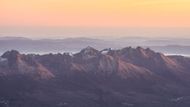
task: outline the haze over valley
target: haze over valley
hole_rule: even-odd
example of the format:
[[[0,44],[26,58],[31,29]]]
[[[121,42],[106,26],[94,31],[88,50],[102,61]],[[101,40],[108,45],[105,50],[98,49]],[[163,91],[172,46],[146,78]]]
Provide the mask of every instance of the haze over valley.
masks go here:
[[[110,48],[117,49],[129,46],[133,47],[137,47],[140,46],[146,48],[150,48],[158,52],[161,52],[165,54],[174,55],[180,55],[189,56],[190,54],[190,39],[166,38],[156,38],[130,37],[126,37],[113,39],[109,38],[105,39],[96,39],[84,37],[80,37],[60,39],[32,39],[21,37],[0,37],[0,52],[1,54],[8,50],[12,50],[15,49],[21,52],[26,53],[46,54],[51,53],[65,53],[63,52],[74,53],[78,52],[83,48],[89,46],[91,46],[97,49],[102,50],[106,48]]]

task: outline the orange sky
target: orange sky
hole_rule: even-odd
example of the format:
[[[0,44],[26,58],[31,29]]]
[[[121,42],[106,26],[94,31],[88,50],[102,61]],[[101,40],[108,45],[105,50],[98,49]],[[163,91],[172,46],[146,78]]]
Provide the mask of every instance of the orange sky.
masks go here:
[[[78,26],[103,27],[107,26],[112,27],[153,27],[151,26],[158,27],[190,27],[190,0],[0,0],[0,26]]]

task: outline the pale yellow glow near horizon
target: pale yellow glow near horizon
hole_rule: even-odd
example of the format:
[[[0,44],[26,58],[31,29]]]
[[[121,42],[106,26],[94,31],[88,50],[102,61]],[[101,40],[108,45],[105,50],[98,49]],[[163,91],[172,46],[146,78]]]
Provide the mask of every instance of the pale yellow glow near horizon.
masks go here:
[[[0,0],[0,26],[81,26],[100,27],[104,26],[111,27],[152,27],[150,26],[157,27],[190,27],[190,0]]]

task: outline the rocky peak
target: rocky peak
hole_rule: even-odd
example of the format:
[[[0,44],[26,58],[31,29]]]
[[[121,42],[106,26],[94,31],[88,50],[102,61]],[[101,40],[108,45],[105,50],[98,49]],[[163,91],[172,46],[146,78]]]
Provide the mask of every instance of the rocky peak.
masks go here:
[[[138,55],[138,57],[147,58],[152,57],[157,54],[157,53],[148,48],[146,49],[145,49],[141,47],[134,48],[130,47],[128,47],[121,49],[119,52],[120,55],[127,57],[133,57],[133,56],[137,57]]]
[[[80,51],[80,52],[74,55],[76,56],[78,57],[79,56],[83,57],[81,58],[83,59],[87,59],[96,57],[99,53],[99,51],[89,46],[85,48]]]
[[[28,75],[33,78],[34,77],[36,79],[48,79],[53,78],[53,74],[40,63],[36,60],[35,60],[34,56],[29,55],[25,55],[21,54],[17,51],[16,50],[13,50],[5,52],[2,56],[3,59],[7,59],[7,65],[3,68],[7,69],[5,71],[7,72],[5,72],[8,76],[9,74],[12,75],[14,74],[19,75]]]
[[[8,57],[14,58],[12,57],[16,58],[20,53],[19,52],[15,50],[13,50],[5,52],[2,56],[2,58],[10,58]]]
[[[87,47],[83,49],[82,49],[80,53],[92,55],[94,54],[98,54],[96,53],[100,52],[92,47],[89,46]]]
[[[12,51],[8,51],[4,53],[1,57],[7,59],[8,63],[8,66],[12,68],[16,69],[17,64],[18,60],[19,58],[20,60],[21,55],[18,51],[14,50],[10,50]]]
[[[132,50],[134,48],[130,47],[126,47],[120,50],[127,51]]]
[[[149,57],[153,56],[151,54],[150,56],[149,50],[145,49],[142,48],[142,47],[138,47],[136,48],[137,54],[137,55],[148,58]]]

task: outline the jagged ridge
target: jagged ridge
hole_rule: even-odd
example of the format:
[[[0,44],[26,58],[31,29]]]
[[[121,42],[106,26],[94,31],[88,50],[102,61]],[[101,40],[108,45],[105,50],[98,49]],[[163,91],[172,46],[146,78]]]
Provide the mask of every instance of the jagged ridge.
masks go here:
[[[103,107],[107,106],[112,107],[118,106],[123,107],[129,106],[134,107],[153,107],[151,106],[161,107],[164,105],[178,107],[178,101],[183,101],[180,106],[188,107],[190,99],[189,100],[190,92],[189,94],[190,85],[188,85],[190,81],[189,77],[190,75],[189,69],[190,59],[182,56],[165,56],[164,54],[155,52],[150,49],[144,49],[140,47],[134,48],[129,47],[117,50],[114,50],[110,48],[99,51],[91,47],[86,47],[78,53],[71,55],[66,53],[62,54],[31,55],[19,54],[19,52],[14,50],[5,52],[0,58],[0,82],[2,85],[2,89],[0,89],[0,94],[4,100],[8,100],[14,96],[18,96],[17,100],[22,102],[20,104],[30,107],[39,107],[43,106],[52,107],[58,107],[62,105],[70,107],[82,107],[86,106],[97,107]],[[14,107],[20,106],[16,103],[13,103]],[[25,98],[27,101],[21,101],[20,98]],[[18,83],[23,83],[19,85]],[[32,104],[28,102],[33,102]]]

